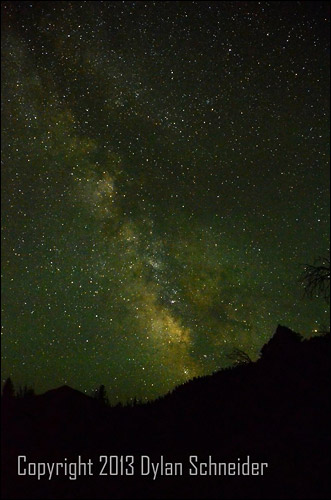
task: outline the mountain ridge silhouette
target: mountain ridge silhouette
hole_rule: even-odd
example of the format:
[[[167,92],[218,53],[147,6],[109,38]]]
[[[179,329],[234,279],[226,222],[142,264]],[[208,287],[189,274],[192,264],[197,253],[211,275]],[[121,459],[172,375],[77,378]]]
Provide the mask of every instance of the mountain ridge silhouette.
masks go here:
[[[4,425],[6,429],[3,449],[5,478],[4,498],[68,498],[68,487],[72,498],[98,498],[205,498],[206,487],[211,498],[306,498],[327,498],[329,493],[329,427],[330,407],[329,396],[330,334],[305,340],[296,332],[279,325],[274,335],[261,350],[261,358],[251,363],[243,363],[182,384],[166,395],[152,402],[131,407],[105,407],[93,398],[67,386],[62,386],[25,401],[19,400],[5,410]],[[166,478],[152,485],[144,478],[136,477],[130,482],[118,477],[107,483],[96,477],[78,480],[79,491],[65,481],[55,481],[51,485],[43,482],[35,483],[30,477],[17,480],[15,456],[23,451],[34,461],[59,460],[79,455],[97,460],[100,455],[147,455],[153,457],[164,455],[174,461],[183,461],[193,454],[205,457],[212,455],[223,461],[248,456],[270,463],[268,475],[257,482],[250,478],[208,478],[195,481],[194,497],[190,488],[192,478]]]

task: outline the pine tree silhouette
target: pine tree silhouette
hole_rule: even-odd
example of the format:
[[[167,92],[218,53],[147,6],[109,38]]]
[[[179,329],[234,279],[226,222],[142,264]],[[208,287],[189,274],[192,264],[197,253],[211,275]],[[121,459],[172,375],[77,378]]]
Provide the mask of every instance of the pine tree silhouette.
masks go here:
[[[4,384],[3,389],[2,395],[3,397],[3,401],[9,401],[13,400],[15,396],[15,392],[13,383],[10,377],[8,378],[7,378]]]

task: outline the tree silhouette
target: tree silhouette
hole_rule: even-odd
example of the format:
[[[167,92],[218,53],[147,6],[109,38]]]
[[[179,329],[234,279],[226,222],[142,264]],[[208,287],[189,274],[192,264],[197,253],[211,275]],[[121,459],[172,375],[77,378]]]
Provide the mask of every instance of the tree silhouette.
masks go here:
[[[33,387],[28,387],[26,384],[23,388],[20,386],[16,394],[16,396],[20,399],[25,399],[32,398],[35,394]]]
[[[227,356],[228,359],[235,362],[235,364],[249,363],[253,362],[252,361],[249,355],[244,351],[238,348],[234,348]]]
[[[4,384],[3,389],[2,395],[4,401],[9,401],[15,398],[15,392],[13,383],[11,379],[12,378],[7,378]]]
[[[108,405],[109,403],[105,387],[102,383],[99,388],[96,391],[95,395],[95,399],[97,400],[104,405]]]
[[[314,265],[306,265],[304,271],[301,275],[300,280],[304,287],[304,293],[306,297],[312,298],[318,296],[322,296],[328,302],[330,298],[330,258],[320,258],[315,261]]]

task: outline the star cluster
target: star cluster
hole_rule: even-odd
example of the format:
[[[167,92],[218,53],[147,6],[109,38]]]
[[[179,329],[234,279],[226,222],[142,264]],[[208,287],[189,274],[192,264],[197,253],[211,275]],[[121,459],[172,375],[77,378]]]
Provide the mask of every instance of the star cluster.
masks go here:
[[[112,401],[155,398],[182,382],[229,365],[232,348],[243,349],[254,359],[280,322],[309,337],[328,323],[328,309],[323,301],[303,299],[298,279],[304,265],[329,251],[329,175],[328,164],[329,12],[324,2],[75,2],[3,2],[2,165],[2,373],[23,384],[33,384],[38,392],[65,383],[88,392],[103,382]]]

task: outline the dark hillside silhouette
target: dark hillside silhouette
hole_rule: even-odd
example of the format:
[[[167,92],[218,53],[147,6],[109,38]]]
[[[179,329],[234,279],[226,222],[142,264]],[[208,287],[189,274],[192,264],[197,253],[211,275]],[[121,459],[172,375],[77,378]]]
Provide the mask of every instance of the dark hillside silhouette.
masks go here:
[[[327,498],[329,494],[329,449],[330,439],[329,368],[330,334],[303,341],[300,335],[280,325],[274,335],[261,351],[261,358],[256,362],[243,362],[234,367],[183,384],[164,397],[148,404],[111,408],[96,399],[64,386],[33,398],[15,399],[13,404],[4,404],[3,419],[3,498],[285,498]],[[217,462],[228,462],[249,456],[255,461],[269,463],[265,476],[179,476],[160,477],[154,481],[137,473],[133,476],[81,477],[74,481],[62,477],[51,480],[20,476],[16,473],[18,453],[26,455],[30,461],[50,461],[77,460],[78,455],[97,464],[99,455],[135,455],[136,459],[142,454],[158,460],[162,454],[168,461],[187,462],[188,455],[196,455],[205,460],[211,455]]]

